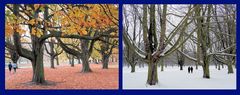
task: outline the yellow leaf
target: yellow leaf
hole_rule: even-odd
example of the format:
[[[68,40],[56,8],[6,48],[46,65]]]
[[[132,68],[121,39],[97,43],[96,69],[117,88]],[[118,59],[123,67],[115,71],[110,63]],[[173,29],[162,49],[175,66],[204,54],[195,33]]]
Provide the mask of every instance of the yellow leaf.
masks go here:
[[[42,31],[40,29],[36,29],[36,36],[39,37],[43,35]]]
[[[32,28],[31,34],[34,35],[36,34],[36,28]]]
[[[25,31],[18,26],[16,30],[19,34],[23,34]]]
[[[6,37],[10,37],[13,33],[13,28],[10,23],[7,23],[5,26],[5,35]]]
[[[87,35],[87,33],[86,28],[81,28],[79,32],[80,32],[80,35]]]
[[[34,25],[35,23],[35,19],[30,19],[32,20],[28,21],[28,24]]]
[[[34,4],[34,9],[37,10],[39,8],[40,4]]]
[[[85,30],[82,31],[83,35],[87,35],[87,31]]]

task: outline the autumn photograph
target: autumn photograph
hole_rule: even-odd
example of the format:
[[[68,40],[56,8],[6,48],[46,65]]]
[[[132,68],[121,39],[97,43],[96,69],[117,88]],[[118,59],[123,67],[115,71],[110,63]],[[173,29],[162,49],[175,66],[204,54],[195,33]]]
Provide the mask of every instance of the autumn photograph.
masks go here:
[[[118,89],[119,85],[119,54],[118,45],[119,30],[118,23],[119,19],[118,14],[118,4],[6,4],[5,7],[5,89],[9,90],[20,89],[95,89]]]
[[[187,90],[192,89],[203,89],[212,90],[227,89],[236,90],[237,85],[236,41],[236,4],[124,4],[123,7],[123,63],[123,89],[181,89]]]

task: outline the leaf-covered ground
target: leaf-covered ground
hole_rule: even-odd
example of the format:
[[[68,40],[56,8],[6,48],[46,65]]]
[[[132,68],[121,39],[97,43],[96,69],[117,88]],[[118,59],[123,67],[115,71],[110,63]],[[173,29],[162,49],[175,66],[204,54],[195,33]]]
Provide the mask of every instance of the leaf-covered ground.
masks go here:
[[[90,68],[94,71],[90,73],[80,73],[81,68],[81,64],[78,64],[74,66],[76,67],[70,67],[69,65],[63,66],[58,66],[54,69],[50,69],[49,67],[44,67],[45,78],[48,82],[48,84],[46,85],[36,85],[31,82],[30,82],[32,78],[32,68],[25,68],[17,69],[17,73],[10,73],[6,68],[5,71],[5,83],[6,89],[118,89],[118,67],[115,65],[111,65],[110,64],[109,69],[102,69],[102,64],[90,64]]]

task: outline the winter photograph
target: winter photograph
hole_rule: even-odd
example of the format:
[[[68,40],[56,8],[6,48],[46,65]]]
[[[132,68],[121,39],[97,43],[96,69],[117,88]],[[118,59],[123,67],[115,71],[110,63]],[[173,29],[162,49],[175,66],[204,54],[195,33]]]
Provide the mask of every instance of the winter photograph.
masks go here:
[[[91,89],[118,89],[119,71],[118,67],[119,62],[118,43],[118,5],[116,4],[6,4],[5,7],[5,89],[9,90],[16,89]]]
[[[215,89],[219,90],[228,89],[236,89],[237,85],[236,80],[237,69],[236,64],[236,5],[232,4],[124,4],[122,9],[123,23],[123,29],[122,33],[123,41],[123,61],[122,68],[123,72],[122,77],[123,89],[164,89],[183,89],[188,90],[195,89],[193,90],[202,89]]]

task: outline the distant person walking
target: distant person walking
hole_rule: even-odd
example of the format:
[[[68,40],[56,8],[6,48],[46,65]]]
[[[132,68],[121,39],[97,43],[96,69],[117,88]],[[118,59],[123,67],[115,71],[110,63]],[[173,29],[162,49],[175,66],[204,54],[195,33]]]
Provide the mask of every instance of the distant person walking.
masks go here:
[[[11,62],[10,61],[8,65],[8,67],[11,74],[12,66]]]
[[[192,74],[193,72],[193,67],[190,67],[190,70]]]
[[[191,68],[189,66],[188,69],[188,73],[190,73]]]
[[[16,63],[13,63],[12,66],[14,70],[15,74],[16,73],[17,65]]]

